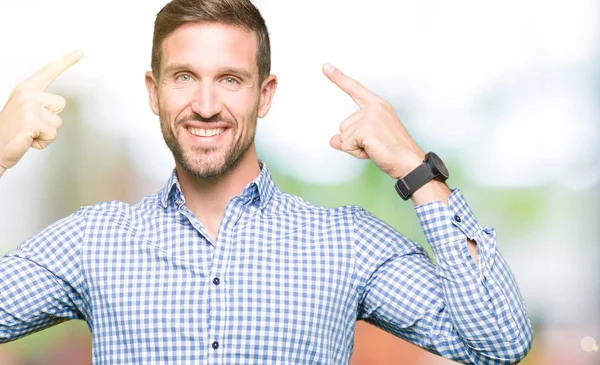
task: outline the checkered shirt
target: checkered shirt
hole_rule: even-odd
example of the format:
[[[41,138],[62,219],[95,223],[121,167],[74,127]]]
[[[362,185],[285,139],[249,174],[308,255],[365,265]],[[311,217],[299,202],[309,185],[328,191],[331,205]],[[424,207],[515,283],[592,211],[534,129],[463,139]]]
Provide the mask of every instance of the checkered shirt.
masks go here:
[[[301,198],[278,191],[263,163],[260,175],[227,205],[216,239],[211,239],[203,225],[187,207],[174,170],[163,191],[146,197],[134,206],[116,200],[80,208],[76,213],[56,222],[0,259],[0,343],[10,341],[70,319],[85,319],[93,335],[93,364],[347,364],[351,358],[356,320],[364,320],[432,352],[463,363],[484,364],[510,364],[527,354],[533,333],[515,279],[496,247],[494,230],[479,225],[458,190],[452,191],[448,207],[437,201],[415,208],[436,260],[435,266],[422,247],[360,207],[348,206],[332,209],[311,205]],[[473,262],[466,245],[467,237],[477,242],[478,266]]]

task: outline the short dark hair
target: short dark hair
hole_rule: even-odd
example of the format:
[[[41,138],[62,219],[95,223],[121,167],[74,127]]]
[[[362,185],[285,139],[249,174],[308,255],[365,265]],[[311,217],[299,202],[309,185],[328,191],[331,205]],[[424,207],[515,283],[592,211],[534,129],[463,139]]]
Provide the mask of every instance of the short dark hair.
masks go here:
[[[257,59],[257,64],[259,72],[259,82],[262,83],[270,73],[271,61],[270,41],[267,28],[264,20],[258,9],[248,0],[172,0],[160,10],[155,21],[153,38],[151,67],[154,75],[158,80],[160,76],[160,68],[162,53],[162,44],[165,38],[180,26],[189,23],[220,23],[238,26],[255,34],[258,42]]]

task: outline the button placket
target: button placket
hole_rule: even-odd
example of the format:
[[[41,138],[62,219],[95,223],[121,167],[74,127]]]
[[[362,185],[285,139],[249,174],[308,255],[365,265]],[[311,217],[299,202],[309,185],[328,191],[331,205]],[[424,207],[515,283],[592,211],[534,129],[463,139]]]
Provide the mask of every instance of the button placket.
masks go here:
[[[221,350],[222,344],[216,340],[228,334],[224,333],[227,329],[227,316],[228,304],[226,287],[223,287],[226,283],[223,277],[226,273],[231,252],[231,245],[232,229],[244,212],[240,202],[233,200],[227,208],[215,243],[212,266],[210,272],[210,287],[209,291],[210,295],[210,331],[209,336],[212,352],[216,357],[218,352],[213,350]]]

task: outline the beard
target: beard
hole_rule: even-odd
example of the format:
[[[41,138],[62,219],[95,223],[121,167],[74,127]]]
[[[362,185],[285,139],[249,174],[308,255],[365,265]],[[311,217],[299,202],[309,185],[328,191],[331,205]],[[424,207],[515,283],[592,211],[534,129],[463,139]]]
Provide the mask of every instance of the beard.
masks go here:
[[[255,120],[254,125],[250,124],[251,129],[237,141],[235,139],[227,146],[220,146],[208,148],[195,146],[190,146],[186,151],[174,133],[174,130],[181,132],[181,129],[175,128],[186,121],[215,122],[226,122],[230,127],[228,132],[235,136],[239,128],[239,124],[229,118],[224,118],[219,114],[207,119],[195,113],[181,118],[173,123],[173,129],[167,117],[160,111],[159,116],[163,137],[167,145],[171,151],[176,162],[187,172],[196,178],[205,179],[215,179],[220,177],[237,167],[246,153],[252,145],[254,140],[256,129],[256,117],[252,115],[250,120]]]

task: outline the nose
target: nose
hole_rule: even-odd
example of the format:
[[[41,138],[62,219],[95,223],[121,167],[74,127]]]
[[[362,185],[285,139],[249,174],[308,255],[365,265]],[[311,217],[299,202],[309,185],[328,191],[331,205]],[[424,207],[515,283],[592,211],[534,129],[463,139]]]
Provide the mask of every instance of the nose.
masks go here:
[[[212,117],[220,113],[222,109],[222,103],[219,96],[215,86],[208,83],[205,83],[200,85],[193,100],[191,104],[192,111],[202,117],[207,119]]]

